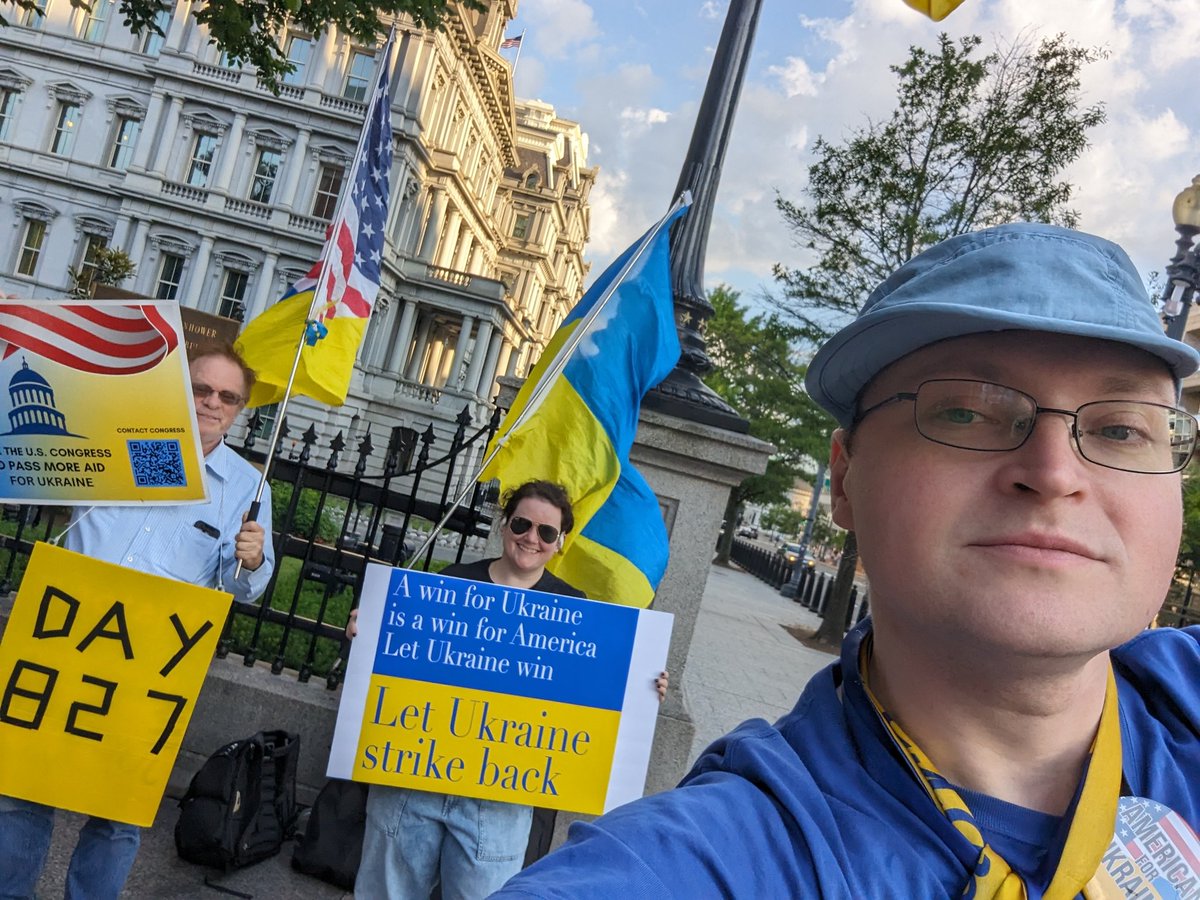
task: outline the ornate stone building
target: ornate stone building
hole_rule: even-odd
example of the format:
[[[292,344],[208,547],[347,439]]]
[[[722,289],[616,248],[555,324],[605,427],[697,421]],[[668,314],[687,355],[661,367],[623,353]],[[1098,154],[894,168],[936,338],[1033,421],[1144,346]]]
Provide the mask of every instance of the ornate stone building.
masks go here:
[[[95,0],[91,12],[61,0],[43,0],[44,17],[19,11],[0,32],[0,234],[0,290],[24,297],[60,297],[69,287],[68,269],[88,266],[97,247],[121,247],[138,263],[137,276],[121,287],[221,315],[249,319],[279,297],[316,259],[355,147],[379,47],[360,45],[338,32],[280,34],[280,45],[296,67],[273,95],[250,70],[233,65],[212,45],[183,0],[158,18],[165,35],[132,36],[121,24],[115,0]],[[511,66],[497,51],[518,0],[495,0],[483,14],[455,5],[444,30],[430,33],[400,19],[392,87],[395,143],[387,249],[381,290],[346,405],[336,411],[300,400],[288,416],[324,430],[372,426],[377,434],[411,420],[450,424],[466,404],[477,423],[487,415],[497,375],[523,375],[581,292],[593,170],[588,168],[586,135],[544,103],[514,100]]]

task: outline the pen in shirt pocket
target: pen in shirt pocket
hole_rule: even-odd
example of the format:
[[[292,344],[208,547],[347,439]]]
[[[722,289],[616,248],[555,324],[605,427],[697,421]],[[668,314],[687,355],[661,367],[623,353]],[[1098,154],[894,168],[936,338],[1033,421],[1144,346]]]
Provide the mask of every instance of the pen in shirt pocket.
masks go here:
[[[218,529],[212,525],[202,520],[197,520],[193,526],[203,533],[214,539],[219,539],[220,533]]]

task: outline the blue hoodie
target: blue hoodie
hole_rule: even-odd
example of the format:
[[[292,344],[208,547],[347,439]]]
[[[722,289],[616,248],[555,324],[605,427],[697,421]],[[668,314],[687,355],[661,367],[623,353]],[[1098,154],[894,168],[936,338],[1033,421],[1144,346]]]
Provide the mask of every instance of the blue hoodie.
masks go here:
[[[978,854],[968,850],[899,758],[863,690],[856,663],[859,648],[870,627],[869,619],[846,636],[840,660],[810,680],[793,711],[773,725],[752,719],[711,745],[677,789],[627,804],[592,822],[573,825],[567,844],[511,880],[495,898],[618,898],[817,897],[833,900],[961,898]],[[1124,774],[1128,793],[1154,799],[1174,809],[1196,830],[1200,830],[1200,628],[1148,630],[1112,652],[1119,695]],[[1040,898],[1044,884],[1030,883],[1030,900]],[[1028,879],[1035,875],[1009,859]]]

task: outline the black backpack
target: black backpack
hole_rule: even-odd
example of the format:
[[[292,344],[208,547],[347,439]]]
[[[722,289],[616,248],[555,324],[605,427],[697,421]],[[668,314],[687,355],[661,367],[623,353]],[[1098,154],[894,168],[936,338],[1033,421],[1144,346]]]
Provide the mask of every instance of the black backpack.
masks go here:
[[[291,864],[295,870],[313,876],[347,890],[353,889],[361,855],[365,826],[368,785],[364,783],[331,778],[321,789],[311,809],[306,827],[293,852]]]
[[[294,824],[297,810],[295,781],[299,749],[299,735],[281,730],[257,732],[251,737],[225,745],[209,757],[194,777],[179,804],[180,814],[175,830],[177,852],[183,859],[227,871],[245,866],[277,854]]]

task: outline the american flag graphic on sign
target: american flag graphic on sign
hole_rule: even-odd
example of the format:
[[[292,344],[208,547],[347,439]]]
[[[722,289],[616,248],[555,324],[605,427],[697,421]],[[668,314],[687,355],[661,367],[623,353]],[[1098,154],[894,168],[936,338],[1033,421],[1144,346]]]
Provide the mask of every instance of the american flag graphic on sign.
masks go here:
[[[120,305],[44,302],[0,303],[0,359],[6,359],[19,350],[24,350],[81,372],[108,375],[132,375],[152,369],[176,348],[178,340],[175,332],[154,305]]]

